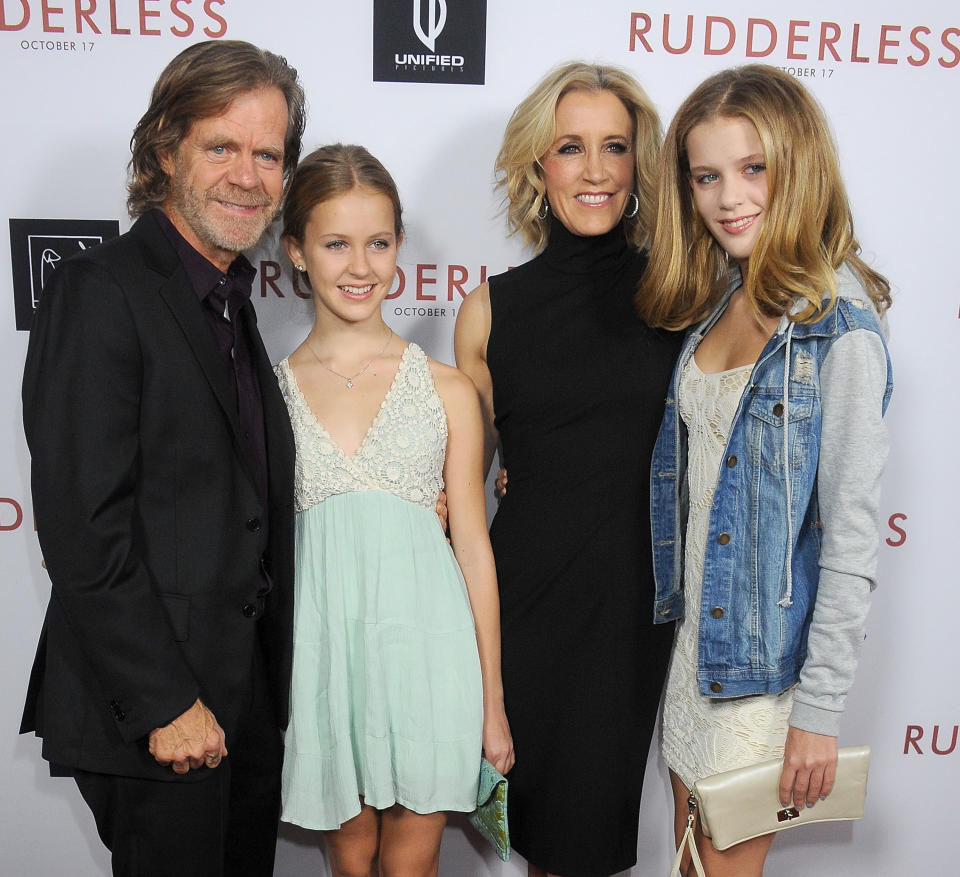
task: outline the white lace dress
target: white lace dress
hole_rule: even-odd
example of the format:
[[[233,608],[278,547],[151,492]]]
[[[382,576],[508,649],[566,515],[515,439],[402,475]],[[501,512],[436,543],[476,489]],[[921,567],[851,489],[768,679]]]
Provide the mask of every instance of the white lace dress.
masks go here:
[[[752,365],[714,374],[704,374],[691,357],[681,376],[678,401],[680,414],[688,430],[688,458],[689,512],[686,532],[684,589],[685,611],[677,630],[668,676],[663,715],[662,751],[667,764],[689,789],[698,778],[782,756],[793,698],[793,688],[779,694],[717,699],[700,696],[697,681],[699,620],[706,538],[716,482],[733,418],[752,369]]]
[[[360,798],[379,810],[397,803],[420,813],[475,808],[481,751],[482,689],[473,618],[463,578],[433,510],[442,479],[447,433],[446,417],[423,350],[411,343],[404,353],[391,386],[356,455],[346,456],[310,411],[286,359],[275,369],[292,421],[296,445],[296,579],[291,716],[285,739],[282,819],[312,829],[334,829],[360,812]]]

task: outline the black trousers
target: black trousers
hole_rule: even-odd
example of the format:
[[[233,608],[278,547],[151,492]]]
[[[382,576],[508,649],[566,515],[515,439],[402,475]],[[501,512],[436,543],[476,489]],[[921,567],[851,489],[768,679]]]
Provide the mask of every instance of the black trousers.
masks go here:
[[[232,739],[226,739],[228,755],[216,769],[199,768],[211,774],[200,781],[187,782],[150,780],[72,770],[81,794],[92,811],[100,837],[111,853],[113,877],[272,877],[280,809],[280,780],[282,761],[282,740],[268,693],[262,659],[257,654],[252,672],[251,702]]]

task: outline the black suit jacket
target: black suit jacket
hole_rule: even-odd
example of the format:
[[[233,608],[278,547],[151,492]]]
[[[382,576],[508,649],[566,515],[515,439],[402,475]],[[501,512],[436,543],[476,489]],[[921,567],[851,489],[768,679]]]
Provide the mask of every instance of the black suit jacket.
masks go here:
[[[90,771],[175,780],[172,769],[158,766],[147,751],[147,734],[186,711],[199,696],[225,729],[228,750],[236,720],[249,695],[250,667],[258,637],[262,645],[276,706],[278,730],[286,724],[292,641],[293,557],[293,437],[284,403],[253,318],[248,325],[263,399],[269,472],[269,508],[266,516],[242,438],[233,390],[197,297],[177,255],[153,215],[147,213],[127,234],[63,263],[42,295],[30,339],[23,381],[24,425],[32,457],[32,491],[38,534],[53,587],[29,687],[21,732],[33,730],[44,739],[43,756],[53,762]],[[263,567],[272,578],[273,587],[264,602],[256,599],[264,584]],[[186,781],[204,778],[211,771],[191,771]]]

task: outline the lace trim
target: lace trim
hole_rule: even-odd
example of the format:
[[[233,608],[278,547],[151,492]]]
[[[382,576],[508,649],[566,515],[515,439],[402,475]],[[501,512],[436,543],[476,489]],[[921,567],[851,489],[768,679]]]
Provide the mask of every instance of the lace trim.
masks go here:
[[[331,437],[308,406],[286,358],[274,368],[281,391],[286,402],[293,429],[296,447],[295,492],[297,511],[303,511],[332,495],[361,490],[383,490],[431,510],[442,487],[447,433],[446,415],[433,381],[426,355],[417,345],[409,343],[403,353],[397,371],[376,415],[355,454],[349,457]]]

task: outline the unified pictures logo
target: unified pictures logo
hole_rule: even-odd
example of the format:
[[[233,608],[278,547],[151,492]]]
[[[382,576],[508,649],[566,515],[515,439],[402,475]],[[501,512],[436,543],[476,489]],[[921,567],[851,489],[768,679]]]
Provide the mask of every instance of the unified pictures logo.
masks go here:
[[[374,0],[373,81],[483,84],[485,79],[486,17],[486,0]]]
[[[43,289],[64,259],[119,235],[119,220],[13,219],[9,219],[11,255],[16,321],[16,329],[28,332]]]

